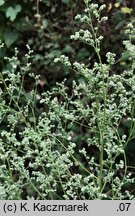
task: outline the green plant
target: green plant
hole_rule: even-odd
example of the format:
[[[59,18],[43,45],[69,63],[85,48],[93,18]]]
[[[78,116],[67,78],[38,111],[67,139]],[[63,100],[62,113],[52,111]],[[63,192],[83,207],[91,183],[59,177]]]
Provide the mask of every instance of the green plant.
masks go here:
[[[71,39],[79,40],[92,47],[97,55],[97,61],[94,63],[93,68],[89,68],[84,64],[76,62],[71,65],[68,58],[63,55],[59,58],[55,59],[55,62],[59,61],[68,66],[73,70],[82,75],[84,79],[83,82],[78,84],[74,80],[73,95],[78,96],[78,99],[70,102],[76,109],[74,116],[74,122],[84,117],[86,123],[84,127],[89,128],[90,132],[87,140],[87,144],[91,150],[92,145],[97,146],[99,157],[98,163],[95,163],[95,158],[89,158],[86,148],[81,149],[86,158],[87,157],[90,170],[95,170],[97,179],[95,180],[96,184],[94,188],[98,188],[96,198],[103,198],[122,199],[126,197],[126,193],[130,195],[125,185],[130,182],[134,182],[134,177],[130,179],[131,174],[128,170],[127,160],[126,158],[125,149],[130,140],[134,139],[134,131],[135,127],[134,120],[134,99],[135,95],[134,80],[134,51],[135,47],[132,43],[134,39],[134,26],[129,23],[127,33],[129,34],[129,38],[123,42],[124,45],[129,54],[129,60],[131,61],[132,65],[130,69],[125,71],[119,75],[111,74],[111,70],[115,62],[115,54],[110,52],[106,53],[107,63],[103,63],[100,53],[101,51],[101,41],[103,37],[99,35],[99,28],[102,22],[106,21],[107,18],[101,16],[101,11],[104,9],[105,5],[99,7],[98,4],[93,4],[90,0],[85,0],[86,6],[85,15],[77,15],[76,18],[87,25],[90,29],[81,29],[73,35],[72,34]],[[127,123],[130,124],[130,130],[128,135],[123,134],[119,134],[120,124],[123,118],[125,118]]]
[[[135,28],[129,24],[126,32],[128,39],[124,41],[125,49],[129,51],[131,69],[125,70],[119,75],[111,72],[115,62],[115,54],[110,52],[106,53],[106,63],[103,62],[100,54],[101,50],[101,42],[103,38],[99,33],[100,25],[108,18],[100,16],[106,5],[99,6],[93,3],[89,0],[85,0],[86,8],[84,14],[75,16],[83,23],[83,28],[70,37],[76,40],[80,40],[92,48],[96,55],[95,62],[90,66],[77,62],[71,63],[68,57],[63,55],[59,58],[55,58],[55,62],[61,62],[80,76],[80,81],[73,80],[72,85],[67,83],[66,80],[58,84],[54,88],[39,95],[37,88],[40,78],[30,73],[34,85],[33,90],[26,92],[24,85],[25,76],[28,76],[31,66],[29,62],[31,51],[28,46],[29,52],[24,56],[25,63],[19,61],[17,49],[14,57],[5,59],[11,67],[0,74],[0,83],[1,87],[0,96],[0,119],[1,123],[0,150],[0,198],[3,199],[102,199],[134,199],[134,191],[132,187],[134,183],[135,177],[133,173],[133,168],[127,162],[125,150],[130,140],[134,139],[133,133],[135,128],[134,119],[134,108],[135,90],[134,83],[135,79],[134,75],[135,59],[134,51],[135,47],[133,44]],[[121,122],[124,119],[131,126],[128,134],[121,134],[119,130]],[[37,114],[37,103],[43,111]]]
[[[55,85],[56,80],[62,80],[64,76],[68,76],[68,70],[63,69],[64,74],[60,76],[61,66],[54,64],[53,59],[63,53],[67,54],[71,56],[75,56],[76,50],[72,49],[70,42],[69,36],[71,32],[75,27],[75,22],[73,21],[73,17],[77,12],[78,8],[76,0],[70,4],[69,1],[60,1],[60,2],[53,0],[44,1],[34,0],[28,1],[22,0],[19,4],[17,0],[12,1],[8,0],[6,1],[0,1],[0,40],[5,43],[3,51],[0,56],[12,56],[14,51],[14,47],[18,47],[19,53],[19,59],[23,58],[24,53],[27,53],[25,44],[29,44],[34,53],[31,68],[35,74],[39,74],[45,77],[46,80],[50,87]],[[83,48],[83,55],[77,57],[85,59],[83,58],[89,53]],[[1,60],[0,64],[0,68],[2,69],[6,66]],[[79,8],[82,9],[82,4],[80,0]],[[64,46],[65,43],[68,43],[68,46]]]

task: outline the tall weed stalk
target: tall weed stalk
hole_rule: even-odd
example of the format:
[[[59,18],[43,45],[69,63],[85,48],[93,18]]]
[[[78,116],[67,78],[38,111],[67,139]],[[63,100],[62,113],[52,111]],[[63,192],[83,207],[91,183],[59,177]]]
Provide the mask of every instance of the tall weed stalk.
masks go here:
[[[99,29],[103,22],[107,21],[107,17],[101,15],[106,5],[99,6],[93,3],[89,0],[85,0],[86,8],[83,15],[79,14],[75,18],[82,23],[82,28],[71,37],[70,39],[79,40],[93,48],[96,57],[92,65],[88,66],[83,63],[77,62],[71,63],[68,57],[63,55],[55,59],[55,62],[61,62],[80,76],[81,80],[73,80],[71,86],[67,85],[66,80],[56,85],[52,90],[42,93],[41,99],[36,89],[40,78],[31,74],[35,84],[33,90],[27,93],[24,87],[25,76],[29,73],[30,67],[29,61],[31,53],[30,48],[26,57],[26,62],[25,66],[19,62],[17,49],[13,58],[6,58],[10,65],[10,69],[4,70],[0,75],[0,83],[1,87],[0,96],[0,119],[1,125],[0,130],[0,152],[1,156],[0,161],[0,199],[134,199],[134,194],[132,188],[135,179],[132,171],[127,162],[127,158],[125,153],[125,149],[129,143],[134,137],[135,121],[134,117],[135,85],[135,77],[134,73],[135,65],[135,46],[133,43],[135,32],[133,25],[129,24],[126,31],[127,39],[123,43],[129,54],[130,68],[122,71],[120,75],[111,70],[116,63],[116,55],[110,52],[106,53],[106,61],[104,62],[101,55],[101,45],[103,38],[99,33]],[[128,134],[120,133],[121,122],[123,118],[130,124],[130,130]],[[37,102],[41,104],[43,112],[37,114],[36,106]]]

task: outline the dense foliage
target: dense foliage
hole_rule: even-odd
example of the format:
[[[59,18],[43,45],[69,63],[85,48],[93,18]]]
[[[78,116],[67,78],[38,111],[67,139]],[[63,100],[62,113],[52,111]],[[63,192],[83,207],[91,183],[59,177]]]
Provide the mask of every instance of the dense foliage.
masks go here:
[[[134,157],[135,149],[135,121],[134,114],[135,89],[134,85],[135,51],[134,6],[133,1],[115,1],[65,0],[19,1],[0,0],[0,38],[2,42],[0,52],[0,139],[0,199],[121,199],[133,199],[135,195],[134,174],[135,161]]]

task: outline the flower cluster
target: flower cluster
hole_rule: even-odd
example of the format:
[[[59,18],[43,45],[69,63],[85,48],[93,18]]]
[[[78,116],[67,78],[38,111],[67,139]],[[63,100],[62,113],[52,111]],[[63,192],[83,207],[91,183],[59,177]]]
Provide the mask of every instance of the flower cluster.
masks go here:
[[[102,37],[99,33],[100,24],[107,19],[101,16],[101,12],[105,7],[94,4],[89,0],[85,0],[86,5],[85,14],[76,16],[76,18],[87,25],[89,29],[81,29],[70,38],[79,40],[93,47],[96,55],[95,61],[91,67],[77,61],[71,64],[69,58],[63,55],[55,59],[55,63],[60,62],[72,70],[81,75],[82,79],[72,81],[70,88],[66,82],[66,80],[58,84],[49,91],[42,93],[41,97],[37,97],[37,86],[39,78],[31,74],[32,78],[35,79],[35,88],[30,92],[25,92],[23,87],[24,77],[29,72],[31,51],[28,46],[28,54],[24,55],[26,59],[25,64],[20,63],[17,57],[17,49],[14,57],[5,59],[10,62],[11,70],[3,71],[0,75],[0,83],[2,87],[0,91],[0,122],[3,126],[0,138],[0,198],[3,199],[134,199],[127,186],[131,185],[135,179],[128,169],[125,151],[125,148],[134,135],[135,125],[134,113],[135,87],[135,77],[134,73],[135,63],[135,48],[132,42],[134,32],[132,26],[127,26],[130,30],[127,32],[129,37],[124,43],[126,49],[130,54],[131,67],[120,74],[110,73],[115,63],[115,54],[110,52],[106,53],[106,58],[104,63],[100,53]],[[120,133],[120,123],[124,120],[130,124],[130,129],[129,134]],[[39,114],[35,113],[37,100],[43,107],[43,111]]]

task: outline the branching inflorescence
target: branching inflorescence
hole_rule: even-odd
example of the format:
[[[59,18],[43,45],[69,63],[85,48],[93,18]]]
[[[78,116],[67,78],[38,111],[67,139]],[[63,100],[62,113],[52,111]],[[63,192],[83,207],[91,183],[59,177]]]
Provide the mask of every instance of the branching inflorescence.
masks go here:
[[[101,55],[101,43],[104,39],[99,33],[99,29],[103,22],[107,21],[107,17],[102,17],[102,12],[105,8],[105,5],[99,6],[93,3],[89,0],[85,0],[86,8],[83,15],[77,15],[75,19],[85,24],[85,28],[80,30],[70,37],[71,39],[78,40],[83,42],[94,49],[96,56],[93,66],[89,67],[83,63],[77,62],[71,63],[68,57],[63,55],[55,59],[55,62],[61,62],[83,77],[80,82],[73,80],[71,89],[67,86],[65,80],[61,83],[57,83],[56,87],[49,91],[43,93],[40,102],[44,107],[44,111],[37,117],[36,115],[35,106],[37,99],[37,89],[38,77],[32,76],[35,81],[35,88],[30,92],[26,93],[23,87],[24,76],[29,70],[30,64],[29,62],[31,51],[26,56],[27,61],[26,66],[21,65],[17,57],[17,51],[15,57],[8,59],[11,65],[11,71],[3,71],[0,76],[0,80],[2,87],[0,94],[0,118],[1,124],[7,123],[6,127],[1,130],[0,145],[0,198],[3,199],[101,199],[133,199],[134,197],[127,188],[134,182],[134,176],[128,170],[128,166],[125,152],[125,148],[133,137],[133,132],[135,128],[134,110],[135,92],[135,77],[134,73],[135,63],[135,46],[132,42],[134,39],[135,28],[131,24],[127,26],[126,33],[129,37],[123,42],[130,55],[131,68],[118,74],[114,73],[110,75],[110,71],[115,63],[116,54],[110,52],[106,53],[106,62],[103,62]],[[120,124],[124,117],[130,124],[130,130],[128,135],[119,133]],[[80,131],[83,133],[80,137]]]

